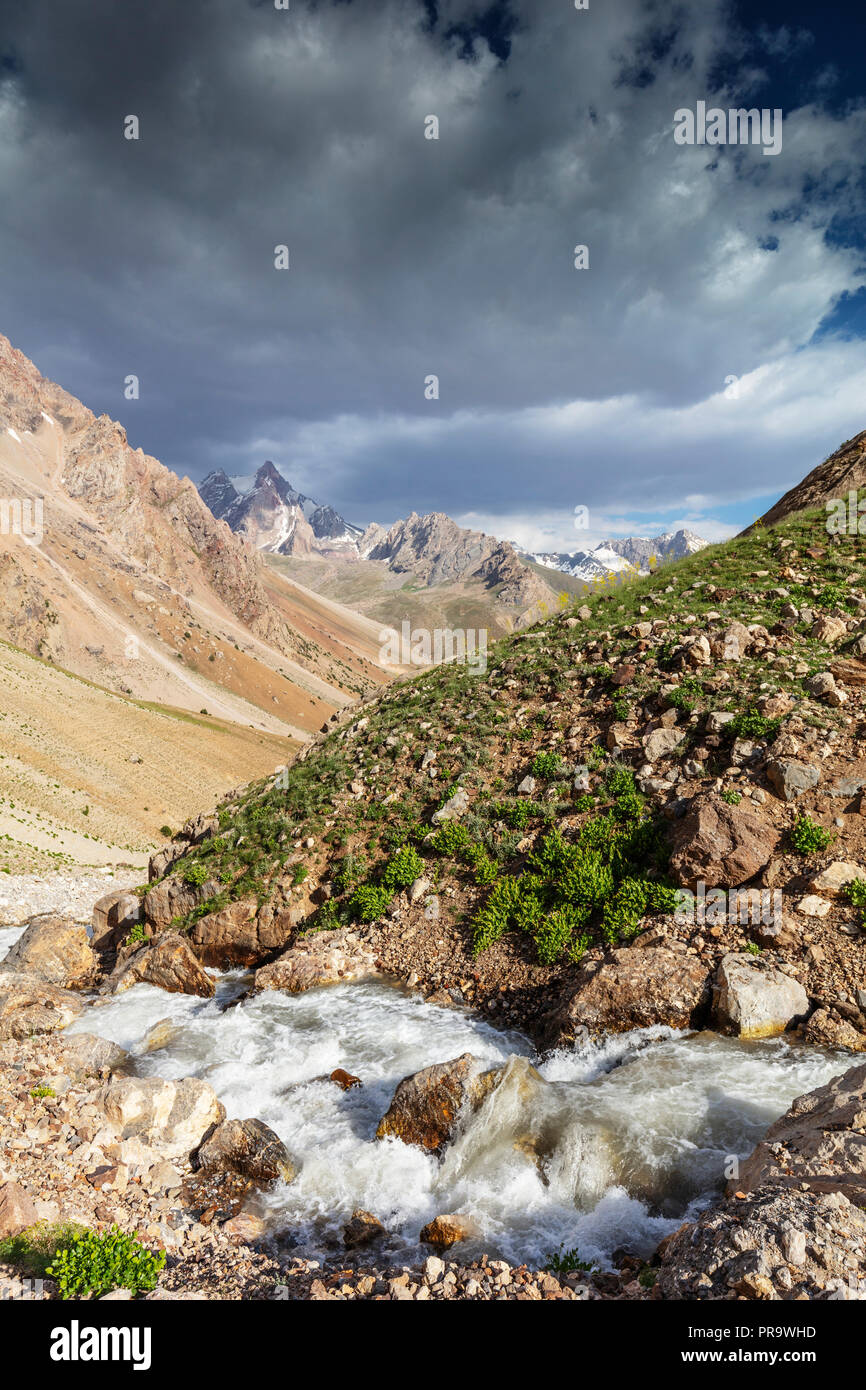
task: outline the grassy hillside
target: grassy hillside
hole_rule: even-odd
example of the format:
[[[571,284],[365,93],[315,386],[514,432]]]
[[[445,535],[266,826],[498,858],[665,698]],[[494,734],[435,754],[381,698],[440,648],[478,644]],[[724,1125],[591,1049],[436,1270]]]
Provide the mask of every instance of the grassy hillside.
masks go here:
[[[302,930],[384,920],[405,889],[422,877],[418,911],[435,894],[434,933],[454,929],[455,951],[477,956],[505,937],[521,956],[551,968],[573,965],[591,945],[629,941],[646,913],[670,911],[673,885],[667,870],[669,822],[686,799],[712,786],[734,803],[746,792],[765,799],[749,760],[768,751],[784,724],[777,695],[790,696],[797,719],[830,740],[853,737],[851,705],[832,706],[808,694],[804,683],[835,659],[860,656],[860,626],[832,644],[815,631],[823,614],[850,620],[866,613],[866,553],[861,539],[827,535],[824,512],[815,511],[700,552],[626,587],[567,601],[544,625],[501,639],[491,649],[486,676],[444,666],[392,687],[302,753],[283,788],[262,780],[220,807],[218,832],[180,859],[170,870],[200,888],[201,900],[180,926],[234,899],[252,896],[260,903],[302,902],[310,909]],[[689,655],[697,637],[719,638],[733,622],[752,626],[750,653],[737,660]],[[649,768],[642,741],[654,728],[677,729],[683,741]],[[466,807],[436,829],[432,817],[461,789]],[[707,737],[705,716],[711,711],[735,715],[720,736]],[[781,801],[769,808],[788,825],[799,812]]]

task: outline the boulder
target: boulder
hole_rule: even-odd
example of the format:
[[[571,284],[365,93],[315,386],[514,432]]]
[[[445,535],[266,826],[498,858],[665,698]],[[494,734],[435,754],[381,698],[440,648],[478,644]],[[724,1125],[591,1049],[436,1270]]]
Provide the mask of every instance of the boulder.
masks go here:
[[[683,741],[685,737],[684,731],[673,728],[659,728],[646,735],[642,741],[648,763],[654,763],[671,755]]]
[[[202,884],[191,886],[184,883],[180,875],[172,875],[153,886],[142,900],[143,916],[155,934],[168,930],[175,918],[182,917],[220,893],[223,886],[216,880],[211,878]]]
[[[201,967],[186,938],[177,933],[163,933],[151,942],[146,944],[119,963],[103,987],[104,993],[115,994],[124,992],[137,983],[149,983],[169,992],[177,992],[211,998],[215,991],[214,982]]]
[[[648,948],[633,946],[615,949],[607,954],[602,962],[584,965],[564,989],[556,1005],[541,1021],[540,1044],[549,1049],[568,1046],[582,1033],[598,1034],[622,1032],[662,1023],[674,1028],[700,1027],[707,1013],[710,1000],[710,978],[707,968],[696,955],[659,946]]]
[[[265,904],[259,911],[255,899],[244,898],[197,920],[189,930],[189,942],[202,965],[223,969],[257,966],[285,949],[304,913],[299,909],[277,909]]]
[[[805,990],[799,982],[779,970],[759,968],[750,956],[727,953],[719,964],[713,992],[713,1018],[720,1031],[746,1038],[759,1038],[776,1036],[809,1013],[809,1001]]]
[[[472,1217],[464,1213],[439,1214],[420,1231],[420,1240],[425,1243],[444,1250],[458,1243],[474,1237],[480,1234],[479,1227]]]
[[[866,1062],[851,1068],[825,1085],[795,1099],[786,1113],[771,1126],[748,1159],[741,1163],[739,1176],[731,1187],[748,1193],[767,1186],[798,1188],[806,1182],[812,1192],[841,1193],[860,1206],[866,1205]]]
[[[472,1054],[464,1053],[458,1058],[430,1066],[402,1079],[396,1089],[389,1108],[377,1126],[376,1139],[393,1137],[433,1153],[440,1153],[454,1132],[460,1111],[464,1104],[476,1108],[502,1077],[504,1068],[496,1068],[484,1073],[479,1072],[480,1064]]]
[[[97,960],[84,926],[56,915],[48,914],[32,919],[26,929],[11,948],[2,962],[2,968],[36,975],[64,989],[84,987],[91,979],[96,969]]]
[[[813,639],[831,645],[843,639],[847,634],[847,623],[843,619],[828,615],[823,615],[816,620],[811,629],[811,635]]]
[[[152,1148],[162,1157],[172,1159],[188,1157],[225,1118],[225,1110],[209,1084],[195,1077],[171,1082],[160,1078],[114,1077],[93,1097],[110,1121],[119,1127],[121,1140],[137,1138]]]
[[[433,825],[439,825],[444,821],[458,819],[469,809],[469,796],[465,789],[459,788],[449,799],[431,818]]]
[[[355,933],[347,929],[316,933],[302,939],[271,964],[261,967],[256,973],[252,993],[276,989],[292,993],[300,993],[318,986],[368,978],[380,974],[377,964],[377,953]]]
[[[38,1222],[39,1218],[35,1202],[28,1192],[18,1183],[9,1181],[0,1184],[0,1240],[17,1235]]]
[[[130,929],[142,920],[142,900],[138,895],[124,890],[115,890],[99,899],[95,904],[92,911],[92,948],[99,953],[114,951],[126,937]]]
[[[232,1172],[248,1179],[266,1189],[280,1179],[289,1184],[296,1175],[296,1169],[285,1146],[273,1130],[260,1120],[254,1118],[243,1120],[228,1120],[220,1124],[208,1137],[198,1150],[197,1166],[207,1172]]]
[[[385,1234],[385,1226],[371,1213],[362,1209],[356,1209],[344,1228],[343,1233],[343,1243],[347,1249],[354,1249],[371,1243]]]
[[[75,1081],[117,1070],[127,1062],[129,1055],[123,1048],[104,1038],[88,1033],[80,1033],[62,1037],[53,1045],[60,1069]]]
[[[681,884],[695,890],[699,881],[708,886],[738,887],[753,877],[769,862],[779,841],[779,832],[765,813],[756,805],[745,798],[737,805],[730,805],[716,792],[696,795],[674,830],[671,869]]]
[[[50,1033],[64,1028],[84,1011],[85,1005],[79,995],[54,985],[35,974],[13,971],[0,968],[0,1040],[8,1038],[24,1038],[35,1034]]]
[[[842,1049],[854,1052],[866,1051],[866,1033],[862,1032],[850,1021],[838,1015],[833,1009],[823,1007],[815,1010],[808,1020],[803,1030],[804,1041],[813,1046],[831,1049]]]
[[[812,892],[826,899],[837,899],[843,897],[845,887],[856,880],[866,879],[866,870],[856,863],[849,861],[835,861],[812,876],[807,885]]]
[[[840,1193],[805,1192],[769,1187],[746,1202],[731,1200],[703,1211],[698,1222],[684,1224],[658,1247],[661,1259],[656,1288],[662,1300],[833,1300],[863,1299],[866,1287],[862,1274],[866,1260],[866,1214]]]
[[[796,800],[800,795],[813,789],[818,785],[821,776],[820,769],[810,764],[791,758],[773,758],[766,765],[766,778],[778,795],[788,802]]]

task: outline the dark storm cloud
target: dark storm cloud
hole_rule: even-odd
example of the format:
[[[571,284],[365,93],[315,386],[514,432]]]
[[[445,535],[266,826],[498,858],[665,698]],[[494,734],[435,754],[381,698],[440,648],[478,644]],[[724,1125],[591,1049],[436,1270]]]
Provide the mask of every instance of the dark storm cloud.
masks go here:
[[[807,346],[837,297],[860,283],[858,254],[824,237],[837,210],[857,207],[863,110],[786,112],[784,153],[768,160],[756,149],[707,151],[673,146],[673,110],[703,97],[775,105],[767,56],[790,45],[767,30],[753,50],[721,4],[539,5],[407,0],[274,5],[226,0],[151,0],[146,4],[70,0],[58,7],[6,4],[0,34],[0,158],[4,331],[50,375],[127,426],[132,441],[195,477],[216,464],[244,473],[269,451],[299,484],[368,519],[435,507],[496,517],[631,496],[636,507],[713,489],[712,472],[725,459],[724,495],[752,489],[759,459],[789,467],[791,436],[803,452],[818,445],[811,396],[822,391],[830,356]],[[839,411],[823,424],[831,446],[848,428],[864,357],[856,340],[831,355]],[[761,381],[770,372],[785,435],[768,442],[756,401],[716,403],[729,375]],[[289,244],[292,269],[277,273],[272,256],[276,243]],[[440,376],[441,399],[426,403],[422,385],[429,372]],[[123,400],[123,376],[141,377],[141,401]],[[574,244],[590,245],[590,271],[573,270]],[[123,140],[123,118],[138,115],[141,140]],[[426,115],[439,116],[440,140],[422,138]],[[712,92],[708,73],[723,72],[727,90]],[[786,399],[796,380],[803,419]],[[803,352],[813,353],[803,390]]]

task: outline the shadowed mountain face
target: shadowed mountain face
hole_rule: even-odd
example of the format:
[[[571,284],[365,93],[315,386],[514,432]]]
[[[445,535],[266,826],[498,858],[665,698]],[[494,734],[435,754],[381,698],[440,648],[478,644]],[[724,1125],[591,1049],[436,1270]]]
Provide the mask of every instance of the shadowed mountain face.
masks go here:
[[[848,500],[848,492],[866,486],[866,430],[846,442],[785,494],[761,519],[763,525],[770,527],[789,515],[818,506],[826,508],[828,502]],[[741,534],[748,534],[754,527],[754,523]]]

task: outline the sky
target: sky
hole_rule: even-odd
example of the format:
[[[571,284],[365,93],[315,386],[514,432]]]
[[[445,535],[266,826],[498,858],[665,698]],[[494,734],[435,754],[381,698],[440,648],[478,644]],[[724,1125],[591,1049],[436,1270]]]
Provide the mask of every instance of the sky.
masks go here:
[[[293,484],[361,525],[434,510],[533,549],[580,550],[608,535],[653,534],[684,525],[713,540],[738,531],[866,422],[865,8],[860,1],[723,0],[534,0],[291,0],[287,10],[270,0],[66,0],[49,11],[30,0],[0,0],[0,329],[51,378],[125,426],[131,443],[198,481],[216,467],[240,476],[272,458]],[[677,143],[677,111],[719,107],[781,111],[781,146]],[[138,400],[124,395],[129,375],[139,378]]]

